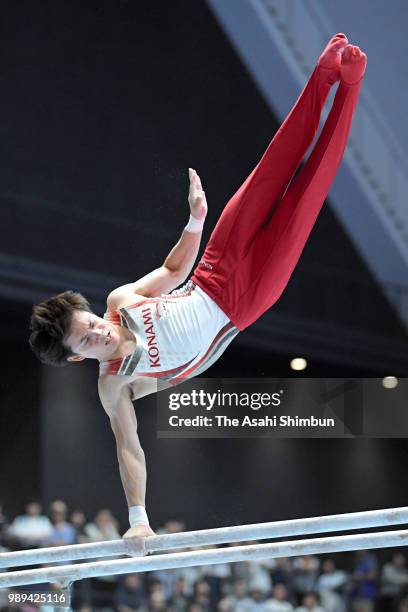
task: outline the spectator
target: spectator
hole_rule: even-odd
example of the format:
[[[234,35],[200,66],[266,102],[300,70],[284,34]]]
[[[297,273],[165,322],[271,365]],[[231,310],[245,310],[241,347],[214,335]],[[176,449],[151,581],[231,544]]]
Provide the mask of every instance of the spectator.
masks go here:
[[[283,584],[276,584],[273,590],[272,594],[272,598],[265,601],[265,612],[293,612],[294,609],[288,598],[288,592],[286,586]]]
[[[296,608],[296,612],[326,612],[319,604],[319,600],[318,596],[315,592],[311,592],[304,595],[302,599],[302,605]]]
[[[249,561],[248,563],[249,577],[248,575],[249,587],[249,591],[261,591],[264,595],[269,594],[272,588],[272,583],[270,575],[270,569],[274,562],[270,560],[263,560],[261,561]]]
[[[188,597],[192,598],[194,594],[194,587],[195,583],[203,577],[203,572],[207,569],[204,567],[195,566],[191,567],[180,568],[176,570],[177,576],[184,579],[185,587],[185,593]],[[193,549],[197,551],[197,548]]]
[[[171,599],[176,591],[176,585],[180,577],[176,570],[167,569],[169,570],[162,570],[152,571],[150,574],[150,578],[161,583],[163,587],[166,599]]]
[[[245,561],[236,562],[231,564],[231,575],[233,580],[243,580],[247,582],[249,579],[249,563]],[[228,546],[231,547],[241,546],[247,544],[247,542],[235,542],[233,543],[229,543]]]
[[[317,591],[319,594],[323,608],[328,612],[345,612],[346,607],[344,594],[348,583],[348,577],[347,573],[341,570],[337,569],[333,559],[325,559],[322,564],[322,573],[319,577],[317,583]]]
[[[131,612],[143,609],[142,608],[145,596],[144,590],[140,574],[126,574],[118,586],[115,593],[114,598],[117,612]]]
[[[302,601],[304,595],[314,591],[319,571],[320,561],[316,556],[306,555],[306,556],[294,558],[293,566],[294,570],[293,579],[293,585],[297,601]]]
[[[174,593],[169,603],[171,608],[172,612],[186,612],[188,607],[189,599],[186,593],[186,583],[184,577],[179,577],[175,585]]]
[[[373,612],[374,608],[374,602],[377,596],[377,580],[378,576],[377,561],[376,557],[371,553],[367,551],[358,551],[356,554],[356,561],[352,577],[352,584],[353,586],[351,595],[352,609],[355,612]]]
[[[219,601],[225,591],[225,585],[230,582],[232,563],[219,563],[217,564],[206,566],[203,570],[204,576],[210,585],[213,601]]]
[[[292,563],[292,559],[288,558],[281,558],[272,560],[270,572],[272,584],[283,584],[286,586],[289,598],[291,601],[294,589],[293,585],[293,581],[294,571]]]
[[[264,612],[264,593],[260,590],[254,589],[250,591],[249,596],[245,598],[238,603],[234,609],[234,612]]]
[[[100,541],[120,539],[120,535],[118,529],[119,528],[118,521],[113,516],[109,509],[100,509],[97,513],[94,519],[93,523],[89,523],[84,527],[84,532],[90,541]]]
[[[165,594],[165,590],[163,586],[160,582],[156,581],[151,585],[151,589],[148,604],[148,612],[167,612],[167,603]]]
[[[393,609],[397,599],[403,594],[408,584],[408,570],[406,566],[406,557],[401,553],[398,552],[392,555],[392,560],[384,565],[381,572],[380,587],[381,609],[382,611],[387,612]]]
[[[85,531],[86,519],[85,513],[80,509],[75,509],[70,516],[69,521],[74,528],[76,533],[76,543],[84,543],[90,541]]]
[[[53,525],[53,529],[48,539],[48,544],[56,546],[74,544],[76,540],[76,532],[73,526],[67,522],[67,506],[62,500],[55,500],[50,506],[50,514]]]
[[[218,602],[217,608],[217,612],[234,612],[234,608],[233,606],[229,604],[228,600],[225,597]]]
[[[233,584],[231,593],[223,598],[219,603],[219,609],[225,612],[230,610],[234,610],[238,603],[245,599],[247,595],[247,582],[242,579],[236,579]]]
[[[404,599],[400,601],[397,608],[397,612],[408,612],[408,598],[404,598]]]
[[[44,544],[52,534],[53,528],[51,523],[47,516],[42,515],[42,507],[40,503],[36,501],[30,501],[25,508],[25,514],[16,517],[7,530],[7,536],[12,538],[18,548],[30,548],[40,546]]]
[[[178,533],[182,532],[186,530],[186,525],[183,521],[176,519],[171,519],[173,520],[169,520],[165,523],[163,528],[158,530],[158,533],[162,533],[171,534]]]
[[[210,583],[206,579],[202,579],[197,581],[194,588],[194,598],[193,603],[200,606],[204,612],[211,612],[213,600]]]

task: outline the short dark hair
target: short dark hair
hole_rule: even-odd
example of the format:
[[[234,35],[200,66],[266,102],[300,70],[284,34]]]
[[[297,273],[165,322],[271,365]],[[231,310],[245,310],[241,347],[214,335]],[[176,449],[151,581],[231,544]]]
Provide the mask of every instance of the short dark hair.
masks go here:
[[[64,338],[69,331],[73,312],[76,310],[83,311],[92,312],[90,305],[86,298],[80,293],[72,291],[66,291],[46,300],[45,300],[34,306],[31,318],[30,325],[31,334],[29,340],[30,347],[38,358],[44,363],[49,365],[60,366],[66,365],[68,357],[74,354],[63,342]]]

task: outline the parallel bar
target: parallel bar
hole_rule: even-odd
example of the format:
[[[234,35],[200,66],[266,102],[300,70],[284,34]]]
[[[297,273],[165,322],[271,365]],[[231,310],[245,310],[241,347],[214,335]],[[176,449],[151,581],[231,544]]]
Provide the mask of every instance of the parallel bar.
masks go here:
[[[0,588],[50,582],[68,582],[92,577],[177,568],[243,561],[296,556],[310,554],[334,553],[347,551],[406,546],[408,545],[408,530],[404,530],[331,537],[290,541],[278,543],[253,545],[177,553],[173,553],[141,558],[123,559],[31,570],[25,570],[0,574]]]
[[[239,526],[194,531],[148,537],[145,541],[145,548],[147,553],[160,552],[164,550],[247,541],[323,533],[406,524],[408,523],[408,507],[396,508],[307,518]],[[123,539],[105,542],[84,544],[37,549],[0,554],[0,568],[59,562],[127,554],[126,543]]]
[[[100,542],[72,545],[49,547],[12,552],[0,553],[0,568],[18,567],[22,566],[49,563],[54,563],[62,561],[75,561],[83,559],[89,559],[108,556],[125,555],[126,551],[125,540],[113,540]]]

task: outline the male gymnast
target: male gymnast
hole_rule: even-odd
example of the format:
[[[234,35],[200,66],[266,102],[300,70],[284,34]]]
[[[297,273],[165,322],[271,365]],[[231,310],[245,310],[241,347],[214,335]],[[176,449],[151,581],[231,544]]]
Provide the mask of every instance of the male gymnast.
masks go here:
[[[179,240],[160,267],[137,281],[117,288],[107,296],[107,311],[102,319],[93,313],[88,302],[81,294],[68,291],[35,305],[31,321],[30,346],[42,362],[58,366],[91,358],[100,361],[99,395],[115,436],[120,474],[129,507],[130,528],[124,538],[152,536],[145,507],[146,472],[145,459],[137,433],[137,423],[132,401],[156,391],[158,379],[174,384],[200,374],[217,360],[235,336],[256,320],[277,301],[288,282],[330,188],[343,155],[366,66],[366,55],[356,46],[350,45],[345,34],[338,34],[329,41],[303,91],[258,164],[223,210],[202,257],[191,278],[181,289],[172,291],[187,279],[197,256],[207,205],[199,176],[193,169],[189,169],[189,193],[190,219]],[[292,179],[316,134],[324,104],[330,88],[340,81],[330,113],[310,156],[296,177]]]

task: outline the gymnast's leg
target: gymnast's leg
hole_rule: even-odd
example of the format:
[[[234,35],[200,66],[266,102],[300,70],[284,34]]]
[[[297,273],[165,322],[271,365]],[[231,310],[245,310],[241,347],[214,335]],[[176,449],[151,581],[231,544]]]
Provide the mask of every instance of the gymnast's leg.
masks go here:
[[[333,181],[343,155],[357,102],[362,79],[366,65],[366,55],[357,47],[348,45],[342,54],[341,79],[331,110],[318,140],[308,160],[276,208],[269,222],[256,236],[246,257],[224,288],[224,299],[231,319],[239,329],[243,329],[253,322],[279,298],[287,283],[299,258]]]
[[[320,57],[316,67],[295,105],[273,139],[262,158],[251,174],[226,206],[212,234],[202,259],[194,273],[193,280],[217,301],[223,292],[226,281],[235,270],[245,256],[254,238],[270,217],[275,206],[281,199],[287,188],[289,183],[311,144],[317,131],[322,110],[331,87],[340,77],[341,53],[348,42],[345,34],[337,34],[330,41]]]

